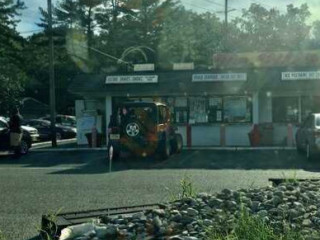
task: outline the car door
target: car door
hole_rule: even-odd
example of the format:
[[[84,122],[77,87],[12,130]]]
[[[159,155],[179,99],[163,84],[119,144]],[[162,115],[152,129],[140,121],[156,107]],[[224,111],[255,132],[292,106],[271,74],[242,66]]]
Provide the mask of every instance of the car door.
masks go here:
[[[312,135],[314,124],[314,116],[312,115],[310,115],[306,120],[303,125],[300,132],[299,142],[302,148],[305,149],[307,144],[308,143],[312,143],[313,133]]]
[[[7,150],[9,147],[9,128],[7,124],[8,123],[6,123],[1,120],[0,121],[0,150]]]
[[[306,123],[306,125],[304,129],[305,129],[304,131],[304,135],[306,140],[305,142],[310,144],[311,147],[313,147],[315,142],[314,136],[315,124],[315,116],[313,115],[311,116],[310,117]]]

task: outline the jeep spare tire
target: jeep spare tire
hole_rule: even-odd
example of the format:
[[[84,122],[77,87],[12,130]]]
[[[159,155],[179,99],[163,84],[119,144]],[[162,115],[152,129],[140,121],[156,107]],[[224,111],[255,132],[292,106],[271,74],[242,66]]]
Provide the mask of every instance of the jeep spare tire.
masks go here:
[[[125,125],[125,130],[124,128],[125,133],[127,136],[132,138],[137,137],[141,134],[142,128],[141,129],[141,124],[136,121],[131,121],[126,124]]]

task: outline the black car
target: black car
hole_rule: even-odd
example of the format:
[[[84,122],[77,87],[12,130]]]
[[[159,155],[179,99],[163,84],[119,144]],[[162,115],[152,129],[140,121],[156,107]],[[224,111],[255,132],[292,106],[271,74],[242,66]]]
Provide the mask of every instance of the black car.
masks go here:
[[[28,120],[24,120],[23,123],[24,125],[33,127],[37,129],[38,130],[40,137],[39,135],[40,140],[47,140],[51,139],[51,125],[50,121],[44,120],[35,119],[32,119]],[[57,140],[75,138],[77,133],[76,129],[72,127],[69,127],[56,124],[55,130],[56,132],[56,136]]]
[[[0,151],[10,151],[10,131],[9,126],[7,122],[0,119]],[[27,154],[32,145],[32,139],[30,135],[26,130],[22,129],[22,132],[23,134],[20,146],[20,153],[23,155]]]
[[[109,159],[115,159],[120,156],[121,151],[128,151],[138,156],[149,156],[157,154],[163,159],[167,159],[172,153],[177,153],[181,152],[183,144],[181,135],[176,132],[177,128],[171,123],[170,111],[166,105],[161,103],[136,102],[123,103],[120,107],[121,110],[125,110],[126,114],[121,116],[121,124],[117,126],[112,126],[109,129],[109,138],[110,142],[109,151]]]

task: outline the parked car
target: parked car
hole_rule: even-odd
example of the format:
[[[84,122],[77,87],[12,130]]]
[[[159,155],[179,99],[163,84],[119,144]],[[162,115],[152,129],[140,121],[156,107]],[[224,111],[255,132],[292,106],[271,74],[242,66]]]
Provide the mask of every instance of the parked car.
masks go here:
[[[65,126],[76,127],[76,118],[75,116],[65,115],[56,115],[56,124],[59,124]],[[38,118],[44,120],[51,121],[50,116],[44,116],[46,117]]]
[[[10,151],[10,131],[8,123],[5,119],[1,118],[0,121],[0,151]],[[32,145],[32,139],[29,133],[30,132],[28,132],[22,128],[22,138],[20,146],[20,153],[23,155],[27,154]]]
[[[50,140],[51,138],[51,122],[46,120],[32,119],[28,119],[30,120],[24,120],[23,123],[24,125],[33,127],[37,129],[38,131],[40,136],[40,140]],[[73,138],[75,138],[77,133],[76,128],[56,124],[55,130],[56,132],[56,136],[57,140]]]
[[[39,141],[39,134],[37,129],[29,126],[26,126],[22,125],[21,128],[30,134],[30,135],[32,142],[36,142]],[[10,119],[5,117],[1,117],[0,115],[0,120],[5,122],[8,126],[9,125],[9,121]]]
[[[117,159],[122,151],[128,151],[136,155],[141,156],[160,155],[161,159],[166,159],[173,153],[179,153],[182,149],[182,136],[176,132],[176,128],[172,124],[170,120],[170,112],[168,108],[165,104],[159,103],[136,102],[134,103],[126,103],[120,106],[120,109],[126,108],[127,112],[127,116],[123,117],[119,126],[109,129],[109,137],[110,141],[109,150],[109,159]]]
[[[320,113],[313,113],[308,116],[306,120],[302,123],[296,134],[296,147],[298,152],[301,153],[305,153],[307,159],[310,159],[315,158],[320,151]]]

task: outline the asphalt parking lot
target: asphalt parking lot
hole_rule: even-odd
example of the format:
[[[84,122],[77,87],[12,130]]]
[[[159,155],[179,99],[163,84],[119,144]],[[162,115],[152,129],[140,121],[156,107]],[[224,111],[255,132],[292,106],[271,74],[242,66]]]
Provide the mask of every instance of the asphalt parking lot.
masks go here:
[[[170,201],[171,197],[179,191],[179,182],[184,176],[188,176],[194,184],[196,191],[216,192],[226,188],[238,189],[243,188],[265,186],[269,184],[268,177],[320,177],[320,162],[316,161],[308,162],[294,151],[267,151],[263,150],[255,151],[230,151],[196,150],[194,151],[185,151],[165,161],[158,161],[152,158],[140,159],[123,159],[113,163],[113,171],[109,173],[108,164],[105,151],[51,152],[34,152],[18,160],[7,157],[0,157],[0,230],[4,232],[7,240],[35,240],[40,223],[41,215],[49,211],[73,211],[151,203]]]

